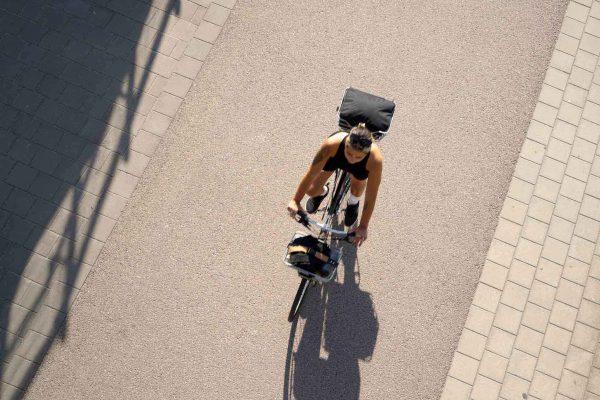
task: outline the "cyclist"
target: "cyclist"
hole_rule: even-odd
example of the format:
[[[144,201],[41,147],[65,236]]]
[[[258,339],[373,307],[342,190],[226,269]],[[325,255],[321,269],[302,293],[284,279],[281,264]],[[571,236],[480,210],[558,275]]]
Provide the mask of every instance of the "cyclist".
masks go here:
[[[358,247],[367,239],[369,222],[373,212],[379,185],[381,181],[383,158],[379,147],[374,143],[372,134],[363,122],[351,129],[349,133],[343,131],[332,135],[323,142],[312,163],[300,181],[293,198],[289,203],[287,209],[292,218],[301,209],[300,202],[307,193],[309,197],[306,204],[306,212],[313,213],[317,211],[321,203],[328,193],[329,187],[325,184],[333,172],[339,168],[350,173],[351,185],[344,220],[345,226],[351,226],[357,221],[359,206],[359,200],[366,188],[365,201],[361,218],[358,226],[353,230],[355,234],[354,242]]]

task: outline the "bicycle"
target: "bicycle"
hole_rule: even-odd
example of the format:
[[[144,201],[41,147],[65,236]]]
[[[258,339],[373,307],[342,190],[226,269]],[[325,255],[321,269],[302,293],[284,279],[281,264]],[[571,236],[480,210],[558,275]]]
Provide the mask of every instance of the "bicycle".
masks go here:
[[[336,171],[336,179],[334,194],[330,199],[330,203],[326,210],[324,223],[320,223],[310,218],[304,211],[300,211],[296,216],[296,221],[308,228],[315,227],[320,230],[317,240],[322,243],[326,244],[328,237],[332,242],[345,240],[349,241],[354,235],[348,232],[334,229],[331,224],[337,216],[340,210],[341,201],[348,191],[350,182],[349,177],[345,171]],[[299,268],[290,261],[290,251],[286,254],[285,263],[289,266],[297,269],[301,280],[288,316],[288,321],[292,322],[299,310],[309,284],[325,283],[330,281],[337,274],[337,267],[342,254],[341,249],[332,247],[327,245],[329,252],[326,256],[326,260],[322,267],[311,271],[304,268]],[[304,236],[301,232],[297,232],[290,242],[290,246]]]
[[[310,230],[318,230],[318,236],[296,232],[288,245],[288,249],[284,260],[285,264],[297,270],[301,280],[288,315],[288,322],[292,322],[298,314],[309,285],[323,284],[328,282],[337,275],[337,267],[342,254],[342,248],[335,245],[341,241],[351,241],[355,234],[335,229],[333,225],[341,211],[340,207],[350,188],[350,177],[348,172],[339,169],[334,172],[333,194],[330,196],[328,205],[317,211],[323,211],[322,224],[310,218],[303,210],[295,215],[295,220]],[[347,88],[344,93],[341,104],[337,109],[339,118],[338,124],[342,130],[347,130],[361,122],[365,121],[372,132],[375,140],[380,141],[387,133],[392,122],[395,109],[395,102],[351,88]],[[312,265],[305,264],[300,266],[292,261],[290,248],[294,249],[294,245],[322,261],[314,269]],[[298,245],[303,241],[310,244],[306,246]]]

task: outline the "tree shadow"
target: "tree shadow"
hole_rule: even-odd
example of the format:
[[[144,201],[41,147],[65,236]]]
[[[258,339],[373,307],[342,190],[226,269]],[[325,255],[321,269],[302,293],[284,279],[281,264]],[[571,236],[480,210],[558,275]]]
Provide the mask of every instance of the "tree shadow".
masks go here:
[[[65,339],[67,313],[133,189],[149,158],[142,153],[132,151],[132,140],[140,134],[142,125],[153,105],[147,92],[160,93],[153,86],[161,77],[156,58],[163,58],[165,33],[171,15],[179,15],[180,0],[163,1],[160,9],[142,1],[119,2],[100,0],[21,1],[15,0],[0,3],[0,172],[0,346],[0,398],[22,398],[55,337]]]
[[[360,375],[359,360],[369,361],[374,353],[379,326],[372,299],[369,293],[361,290],[356,247],[347,243],[343,245],[342,262],[344,273],[342,284],[337,280],[322,286],[311,287],[300,311],[300,317],[304,319],[304,326],[297,349],[294,353],[294,342],[297,326],[297,320],[292,324],[286,359],[283,400],[322,399],[342,399],[347,400],[358,399],[360,394]]]

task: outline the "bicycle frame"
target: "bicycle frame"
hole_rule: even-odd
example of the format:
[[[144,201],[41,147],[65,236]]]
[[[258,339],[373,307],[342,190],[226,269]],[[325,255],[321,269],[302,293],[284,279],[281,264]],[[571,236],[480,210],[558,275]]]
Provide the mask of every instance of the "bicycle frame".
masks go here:
[[[315,233],[318,231],[318,239],[331,242],[345,240],[350,241],[349,239],[353,237],[353,233],[349,233],[344,230],[338,230],[333,228],[334,218],[340,213],[340,205],[350,186],[350,178],[348,173],[340,170],[336,170],[335,175],[333,193],[330,199],[329,204],[324,210],[323,222],[319,222],[310,218],[304,211],[299,212],[295,217],[296,221]],[[316,280],[320,282],[328,282],[334,276],[322,277],[297,268],[287,261],[287,252],[283,262],[293,268],[297,269],[299,274],[310,280]],[[338,260],[341,256],[341,249],[330,246],[334,259]],[[296,233],[292,239],[293,240],[302,235],[301,231]]]
[[[332,227],[334,218],[339,214],[342,201],[350,187],[350,175],[346,172],[339,169],[335,171],[334,188],[334,192],[330,199],[329,205],[325,208],[323,220],[323,226],[330,228]],[[318,238],[326,239],[329,233],[325,230],[322,230]]]

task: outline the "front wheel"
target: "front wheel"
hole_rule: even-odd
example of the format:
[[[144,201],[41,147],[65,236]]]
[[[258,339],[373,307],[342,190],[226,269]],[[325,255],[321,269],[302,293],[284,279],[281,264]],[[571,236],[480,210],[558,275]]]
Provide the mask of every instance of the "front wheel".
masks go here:
[[[303,277],[302,278],[293,302],[288,316],[288,322],[292,322],[295,318],[299,310],[301,305],[304,298],[305,293],[309,283],[309,280]]]

